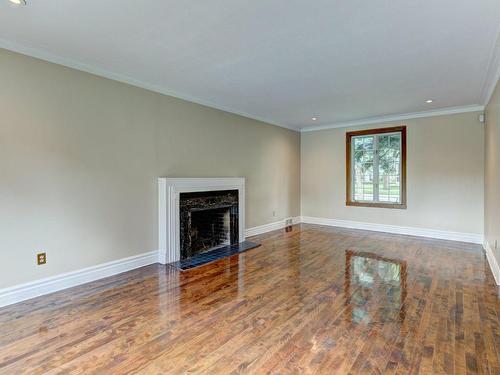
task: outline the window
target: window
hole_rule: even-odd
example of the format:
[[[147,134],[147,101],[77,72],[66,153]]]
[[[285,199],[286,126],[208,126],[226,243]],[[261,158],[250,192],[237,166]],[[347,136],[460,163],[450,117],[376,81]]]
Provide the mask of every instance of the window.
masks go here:
[[[352,206],[361,206],[395,208],[406,208],[406,126],[349,132],[346,135],[347,200],[346,204]]]

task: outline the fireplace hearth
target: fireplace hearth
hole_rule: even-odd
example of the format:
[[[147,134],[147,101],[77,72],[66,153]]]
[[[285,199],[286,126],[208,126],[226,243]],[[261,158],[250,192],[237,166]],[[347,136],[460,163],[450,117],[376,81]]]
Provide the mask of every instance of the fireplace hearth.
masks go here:
[[[212,191],[180,193],[179,199],[180,235],[180,259],[186,259],[205,252],[221,247],[237,244],[239,241],[239,227],[238,223],[239,211],[239,203],[238,190],[224,190],[220,191]]]

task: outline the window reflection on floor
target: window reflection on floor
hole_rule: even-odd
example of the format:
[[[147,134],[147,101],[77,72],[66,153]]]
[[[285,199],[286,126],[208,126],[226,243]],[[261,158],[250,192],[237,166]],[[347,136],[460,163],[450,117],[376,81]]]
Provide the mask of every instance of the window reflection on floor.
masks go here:
[[[345,288],[346,307],[345,314],[347,319],[354,323],[367,323],[397,321],[403,321],[406,313],[406,306],[405,301],[407,293],[407,265],[405,261],[387,258],[372,253],[347,250],[346,255]]]

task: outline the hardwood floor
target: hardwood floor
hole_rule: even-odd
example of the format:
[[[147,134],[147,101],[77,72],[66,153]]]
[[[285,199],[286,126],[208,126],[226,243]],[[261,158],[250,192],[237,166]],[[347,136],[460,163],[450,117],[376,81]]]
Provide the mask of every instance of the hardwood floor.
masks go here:
[[[278,231],[251,239],[263,242],[261,247],[184,273],[167,266],[154,265],[12,306],[0,309],[0,374],[180,374],[184,373],[229,374],[240,373],[271,374],[500,374],[500,302],[497,289],[480,246],[460,243],[300,224],[291,232]]]

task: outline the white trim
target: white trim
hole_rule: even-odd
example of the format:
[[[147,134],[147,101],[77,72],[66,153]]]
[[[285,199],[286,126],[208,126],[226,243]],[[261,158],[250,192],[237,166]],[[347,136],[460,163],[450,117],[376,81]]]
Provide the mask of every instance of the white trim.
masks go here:
[[[246,229],[245,233],[246,237],[250,237],[266,233],[272,231],[281,229],[285,228],[286,224],[286,219],[284,219],[279,221],[250,228]],[[292,224],[294,225],[300,223],[300,217],[293,217],[292,220]]]
[[[272,120],[256,116],[225,106],[216,104],[212,102],[193,96],[156,85],[156,84],[140,80],[121,74],[112,72],[102,68],[82,63],[72,59],[60,56],[34,48],[25,46],[2,39],[0,39],[0,48],[29,56],[52,63],[64,66],[116,81],[158,93],[191,102],[208,107],[259,121],[268,124],[284,128],[298,132],[298,129],[278,123]]]
[[[300,132],[309,132],[327,129],[353,127],[356,126],[399,121],[411,119],[422,118],[436,116],[455,114],[471,112],[484,111],[485,107],[482,105],[467,105],[469,106],[454,107],[450,107],[426,111],[391,115],[374,117],[350,121],[311,127],[305,127],[300,129]]]
[[[494,277],[495,281],[497,285],[500,285],[500,267],[495,256],[494,255],[493,251],[487,240],[485,240],[483,244],[483,246],[491,271]]]
[[[486,106],[489,102],[500,77],[500,24],[497,30],[497,34],[492,48],[490,60],[487,71],[486,70],[481,96],[481,102]]]
[[[0,289],[0,307],[5,306],[80,285],[115,275],[158,262],[158,256],[162,254],[159,250],[142,254],[58,275],[7,288]],[[482,243],[496,283],[500,286],[500,268],[487,241],[482,241],[482,235],[433,230],[429,229],[367,223],[332,219],[308,217],[292,217],[293,224],[304,223],[384,232],[418,236],[436,238],[457,241],[477,243]],[[254,236],[285,228],[285,220],[246,229],[245,233],[247,237]]]
[[[425,228],[400,226],[362,222],[313,217],[303,216],[301,222],[309,224],[313,224],[365,230],[399,234],[423,237],[440,239],[472,243],[479,244],[483,244],[483,234],[478,234],[466,233],[438,230]]]
[[[49,62],[92,74],[101,77],[127,84],[157,93],[191,102],[265,123],[298,132],[304,132],[369,124],[417,118],[484,110],[484,105],[487,105],[500,76],[500,27],[499,34],[493,47],[491,59],[484,83],[481,97],[483,105],[471,105],[460,107],[450,107],[428,111],[382,116],[318,126],[298,129],[292,126],[282,124],[270,119],[257,116],[190,95],[159,86],[156,84],[140,80],[95,66],[83,63],[42,50],[12,42],[4,39],[0,39],[0,48]]]
[[[257,116],[190,95],[161,87],[156,84],[140,80],[95,66],[86,64],[38,49],[11,42],[0,38],[0,48],[29,56],[52,63],[64,66],[98,76],[127,84],[164,95],[173,97],[208,107],[259,121],[263,123],[272,125],[298,132],[304,132],[335,128],[339,128],[418,118],[477,111],[483,111],[492,94],[500,75],[500,57],[499,36],[492,52],[492,57],[482,90],[482,101],[485,105],[471,105],[459,107],[451,107],[419,112],[374,117],[357,120],[297,129],[295,127],[282,124],[270,119]]]
[[[0,307],[5,306],[33,298],[90,282],[152,264],[158,262],[158,250],[150,252],[82,269],[42,279],[8,288],[0,289]]]
[[[238,198],[239,209],[238,213],[239,219],[239,241],[243,242],[245,238],[245,178],[167,178],[163,177],[158,179],[159,195],[159,263],[166,264],[180,260],[180,232],[179,203],[180,193],[189,192],[213,191],[222,190],[238,190],[239,200]]]

